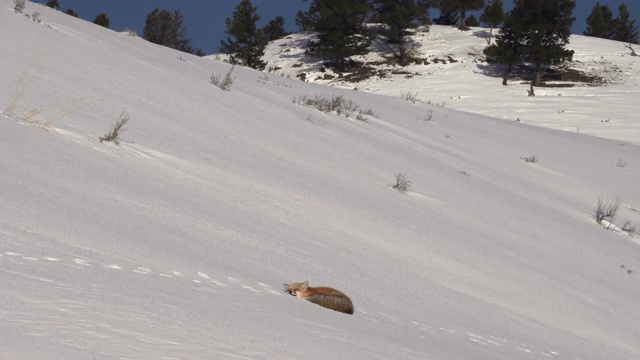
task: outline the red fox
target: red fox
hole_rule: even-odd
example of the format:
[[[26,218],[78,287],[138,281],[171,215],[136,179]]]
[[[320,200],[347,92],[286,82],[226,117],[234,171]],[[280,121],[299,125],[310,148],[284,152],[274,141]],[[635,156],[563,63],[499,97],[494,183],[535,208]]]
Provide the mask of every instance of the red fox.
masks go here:
[[[308,281],[300,283],[284,284],[285,287],[283,291],[293,296],[297,296],[297,297],[336,311],[348,314],[354,314],[354,307],[350,298],[343,293],[335,289],[328,287],[308,287]]]

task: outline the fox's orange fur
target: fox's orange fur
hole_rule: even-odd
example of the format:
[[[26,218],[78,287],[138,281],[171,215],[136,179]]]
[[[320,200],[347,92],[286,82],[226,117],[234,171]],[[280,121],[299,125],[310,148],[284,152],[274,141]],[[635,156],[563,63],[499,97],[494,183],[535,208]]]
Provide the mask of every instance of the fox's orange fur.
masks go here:
[[[348,314],[354,314],[354,307],[350,298],[343,293],[335,289],[328,287],[308,287],[308,281],[290,284],[284,284],[285,287],[283,291],[289,294],[330,309]]]

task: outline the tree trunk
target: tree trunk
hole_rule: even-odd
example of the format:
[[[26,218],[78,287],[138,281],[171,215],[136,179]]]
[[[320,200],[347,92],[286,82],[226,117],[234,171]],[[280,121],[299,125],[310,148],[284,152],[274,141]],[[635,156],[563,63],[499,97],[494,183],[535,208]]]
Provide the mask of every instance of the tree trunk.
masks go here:
[[[533,82],[531,82],[530,85],[530,90],[528,92],[528,96],[533,97],[535,96],[535,94],[533,86]]]
[[[467,26],[466,28],[466,23],[465,12],[466,11],[462,10],[460,12],[460,25],[459,29],[462,30],[468,30]]]
[[[338,56],[336,58],[336,65],[338,72],[344,72],[345,68],[345,59]]]
[[[510,72],[512,68],[512,64],[509,64],[505,70],[503,74],[503,80],[502,85],[506,86],[507,84],[507,79],[508,75]]]
[[[404,67],[405,66],[407,65],[407,59],[406,48],[404,42],[405,41],[401,41],[399,45],[399,49],[400,65]]]
[[[491,25],[490,32],[488,41],[488,45],[491,46],[492,36],[493,25],[492,27]]]
[[[541,84],[541,65],[540,63],[536,63],[535,72],[535,79],[533,85],[536,86],[540,86]]]

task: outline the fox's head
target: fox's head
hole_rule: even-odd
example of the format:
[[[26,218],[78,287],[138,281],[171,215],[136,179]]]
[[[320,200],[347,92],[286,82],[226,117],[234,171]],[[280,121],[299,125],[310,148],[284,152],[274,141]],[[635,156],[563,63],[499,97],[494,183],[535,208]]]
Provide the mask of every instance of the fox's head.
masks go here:
[[[305,281],[305,282],[289,284],[284,284],[285,288],[283,290],[284,292],[289,294],[293,296],[298,296],[298,292],[303,291],[301,290],[306,290],[308,286],[308,281]]]

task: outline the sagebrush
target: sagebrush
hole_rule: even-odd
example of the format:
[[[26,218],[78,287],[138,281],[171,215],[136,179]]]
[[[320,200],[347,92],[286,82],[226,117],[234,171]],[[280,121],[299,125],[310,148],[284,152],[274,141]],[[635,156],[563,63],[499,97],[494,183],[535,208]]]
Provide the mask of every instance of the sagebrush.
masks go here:
[[[313,107],[325,113],[332,113],[334,112],[340,115],[344,114],[348,117],[350,113],[355,113],[357,120],[365,122],[367,121],[367,116],[371,116],[377,118],[377,116],[371,108],[364,108],[350,99],[348,99],[341,95],[333,95],[329,96],[319,95],[312,96],[305,95],[298,97],[294,97],[292,101],[294,103]]]
[[[396,174],[396,182],[392,187],[392,188],[401,192],[405,193],[411,189],[412,183],[407,177],[406,173],[402,173],[400,172]]]
[[[597,206],[594,212],[593,216],[596,222],[601,225],[606,225],[602,222],[607,222],[606,226],[609,228],[613,222],[614,219],[617,214],[619,207],[620,199],[616,198],[615,200],[602,200],[600,197],[598,200]]]
[[[14,11],[17,13],[22,13],[25,7],[25,4],[26,0],[14,0]]]
[[[232,85],[233,85],[235,78],[231,76],[232,73],[235,67],[235,65],[233,65],[229,71],[225,74],[224,78],[222,78],[221,74],[212,74],[210,80],[211,83],[219,88],[224,91],[230,91]]]
[[[129,114],[128,114],[123,111],[120,116],[118,120],[111,131],[105,135],[99,138],[100,142],[112,142],[117,145],[120,141],[119,136],[126,130],[125,125],[129,122],[130,118]]]

